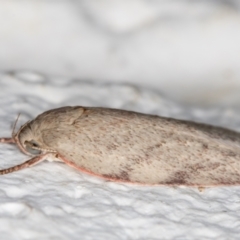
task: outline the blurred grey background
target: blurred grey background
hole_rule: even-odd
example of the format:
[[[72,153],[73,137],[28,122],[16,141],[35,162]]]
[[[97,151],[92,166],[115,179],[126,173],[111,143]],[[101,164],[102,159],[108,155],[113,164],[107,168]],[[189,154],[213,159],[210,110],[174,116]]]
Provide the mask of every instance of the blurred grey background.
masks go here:
[[[60,76],[82,80],[108,82],[121,82],[139,85],[151,89],[155,89],[177,101],[193,105],[209,106],[219,104],[240,106],[240,1],[234,0],[209,1],[205,0],[167,0],[59,0],[55,1],[43,0],[0,0],[0,71],[29,70],[52,76]]]

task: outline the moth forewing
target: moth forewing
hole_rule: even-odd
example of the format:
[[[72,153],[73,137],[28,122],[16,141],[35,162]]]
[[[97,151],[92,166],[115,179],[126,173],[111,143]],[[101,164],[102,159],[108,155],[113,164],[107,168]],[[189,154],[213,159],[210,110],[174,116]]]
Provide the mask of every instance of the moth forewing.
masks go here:
[[[199,186],[236,185],[240,184],[240,154],[239,150],[240,134],[230,130],[197,123],[128,111],[108,108],[96,108],[76,106],[77,107],[64,107],[47,111],[38,116],[33,120],[24,125],[20,130],[15,141],[22,151],[36,156],[21,165],[5,170],[0,170],[1,175],[27,167],[49,158],[62,161],[77,169],[109,180],[152,185],[174,185]],[[12,142],[12,139],[2,138],[0,142]]]

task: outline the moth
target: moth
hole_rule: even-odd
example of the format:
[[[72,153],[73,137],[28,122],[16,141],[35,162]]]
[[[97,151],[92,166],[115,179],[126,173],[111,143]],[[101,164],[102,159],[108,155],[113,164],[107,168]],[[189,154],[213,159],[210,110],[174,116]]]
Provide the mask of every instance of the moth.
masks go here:
[[[201,187],[225,185],[240,185],[240,133],[226,129],[203,124],[128,111],[108,108],[73,106],[68,106],[46,111],[22,126],[17,133],[12,132],[12,138],[0,138],[1,143],[15,143],[23,153],[32,157],[20,165],[0,170],[1,175],[29,167],[45,160],[61,161],[83,172],[114,181],[153,185],[158,184],[176,186],[180,185]]]

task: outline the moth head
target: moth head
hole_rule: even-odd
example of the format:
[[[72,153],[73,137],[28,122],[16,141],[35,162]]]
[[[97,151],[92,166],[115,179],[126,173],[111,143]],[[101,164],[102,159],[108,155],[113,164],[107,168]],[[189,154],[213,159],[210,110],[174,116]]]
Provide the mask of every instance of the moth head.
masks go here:
[[[23,125],[15,136],[16,141],[23,152],[27,154],[32,156],[41,155],[43,152],[43,145],[39,139],[39,137],[32,131],[30,123],[26,123],[28,124]]]

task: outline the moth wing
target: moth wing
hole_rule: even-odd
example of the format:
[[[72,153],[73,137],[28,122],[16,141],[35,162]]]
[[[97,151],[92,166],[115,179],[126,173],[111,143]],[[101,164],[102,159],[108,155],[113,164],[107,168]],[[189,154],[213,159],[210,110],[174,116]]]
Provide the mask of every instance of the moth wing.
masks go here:
[[[61,159],[67,164],[81,171],[107,179],[115,181],[130,182],[131,181],[126,170],[122,169],[121,165],[125,167],[127,158],[125,157],[119,160],[119,154],[114,152],[114,148],[117,148],[117,142],[112,149],[108,149],[108,146],[103,142],[96,140],[91,134],[92,130],[86,131],[82,133],[77,126],[72,126],[67,128],[46,130],[42,132],[43,136],[44,144],[49,148],[55,150],[59,154]]]
[[[109,179],[117,181],[133,182],[146,184],[184,185],[201,186],[207,186],[236,184],[240,184],[240,153],[236,150],[236,146],[227,140],[220,140],[216,139],[210,128],[210,135],[195,126],[191,131],[182,131],[180,126],[176,126],[178,122],[174,125],[174,135],[171,127],[170,130],[160,127],[162,119],[158,119],[149,127],[152,122],[135,119],[135,124],[131,124],[128,119],[116,114],[113,119],[101,116],[101,118],[78,118],[73,124],[43,131],[43,139],[45,144],[51,149],[55,149],[66,163],[80,170]]]

